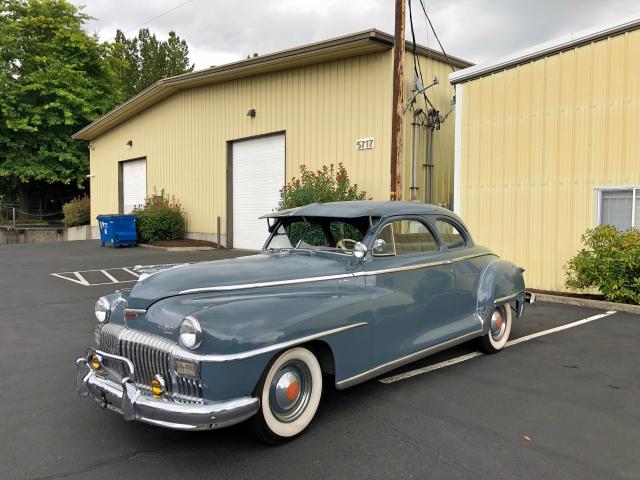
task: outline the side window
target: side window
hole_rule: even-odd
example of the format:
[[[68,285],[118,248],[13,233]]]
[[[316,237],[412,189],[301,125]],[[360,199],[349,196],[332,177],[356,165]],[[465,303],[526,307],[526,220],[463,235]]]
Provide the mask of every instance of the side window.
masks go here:
[[[439,218],[436,222],[436,228],[440,236],[447,247],[447,248],[452,249],[463,247],[467,244],[465,238],[458,229],[451,223],[447,221]]]
[[[374,243],[373,255],[377,256],[400,255],[404,255],[434,252],[438,250],[438,245],[436,240],[432,234],[426,226],[420,222],[412,220],[398,220],[387,225],[382,229]]]

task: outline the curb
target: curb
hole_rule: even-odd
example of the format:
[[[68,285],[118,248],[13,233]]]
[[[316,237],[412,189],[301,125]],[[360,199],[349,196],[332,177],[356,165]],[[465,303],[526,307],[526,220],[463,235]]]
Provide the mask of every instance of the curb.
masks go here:
[[[612,310],[640,315],[640,305],[625,304],[619,303],[572,297],[539,293],[536,293],[536,300],[543,302],[565,304],[585,307],[604,310]]]
[[[138,246],[145,248],[163,251],[172,252],[180,252],[201,251],[205,251],[216,250],[216,248],[207,246],[177,247],[164,247],[145,244],[138,244]]]

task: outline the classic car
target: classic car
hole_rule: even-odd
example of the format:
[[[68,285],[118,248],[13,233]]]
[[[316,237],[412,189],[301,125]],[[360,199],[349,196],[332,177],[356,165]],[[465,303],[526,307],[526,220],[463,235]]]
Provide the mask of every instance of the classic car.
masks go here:
[[[521,268],[476,244],[461,219],[447,209],[419,203],[358,201],[309,205],[264,215],[269,235],[260,254],[225,260],[187,264],[142,277],[129,292],[119,292],[100,298],[95,305],[95,344],[78,360],[77,391],[129,419],[175,429],[192,430],[221,428],[250,419],[251,428],[260,438],[275,444],[300,435],[314,418],[327,380],[342,390],[452,346],[475,339],[486,352],[495,353],[503,349],[510,335],[513,316],[521,317],[526,303],[533,303],[535,297],[526,291]]]

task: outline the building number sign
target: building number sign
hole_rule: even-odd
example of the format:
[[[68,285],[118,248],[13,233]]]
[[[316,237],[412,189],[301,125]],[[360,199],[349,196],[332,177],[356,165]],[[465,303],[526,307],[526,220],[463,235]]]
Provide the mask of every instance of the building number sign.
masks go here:
[[[374,139],[372,136],[371,138],[367,138],[359,139],[356,140],[356,150],[362,150],[373,149],[374,147]]]

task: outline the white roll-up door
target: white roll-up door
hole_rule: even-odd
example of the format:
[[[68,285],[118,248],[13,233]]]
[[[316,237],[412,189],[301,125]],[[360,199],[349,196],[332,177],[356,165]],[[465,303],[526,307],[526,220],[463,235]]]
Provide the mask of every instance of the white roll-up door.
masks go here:
[[[146,159],[127,161],[122,163],[123,213],[128,214],[137,206],[143,205],[147,194],[146,175]]]
[[[267,221],[258,217],[275,209],[280,199],[280,191],[285,181],[285,134],[280,134],[233,142],[232,159],[233,216],[232,223],[234,248],[252,249],[257,250],[261,249],[268,235],[267,226]]]

